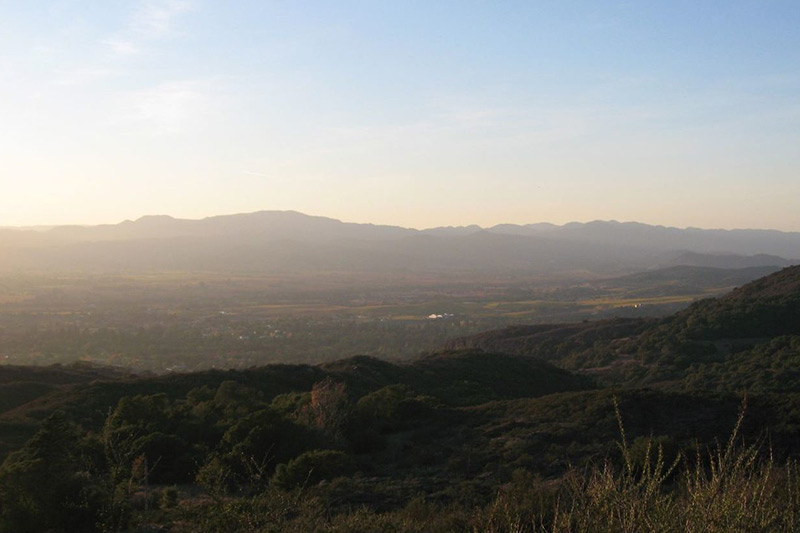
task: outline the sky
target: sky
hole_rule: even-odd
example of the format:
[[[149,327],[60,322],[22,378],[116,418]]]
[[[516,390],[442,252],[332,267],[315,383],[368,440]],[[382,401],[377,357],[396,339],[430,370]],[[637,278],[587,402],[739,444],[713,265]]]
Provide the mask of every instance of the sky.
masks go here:
[[[265,210],[293,210],[345,220],[421,228],[446,225],[621,220],[682,227],[800,229],[800,2],[763,0],[578,1],[492,0],[425,1],[183,0],[0,0],[0,226],[113,223],[156,213],[188,218]]]

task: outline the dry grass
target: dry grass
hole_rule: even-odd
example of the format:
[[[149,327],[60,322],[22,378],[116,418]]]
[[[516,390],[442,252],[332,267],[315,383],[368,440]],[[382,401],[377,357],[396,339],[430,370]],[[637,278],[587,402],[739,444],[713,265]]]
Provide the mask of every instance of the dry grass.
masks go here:
[[[745,411],[744,404],[730,438],[724,446],[719,444],[704,453],[698,450],[693,460],[678,458],[666,464],[661,449],[654,450],[649,445],[643,464],[634,466],[619,413],[623,467],[617,471],[608,462],[585,473],[573,471],[567,476],[563,492],[549,521],[530,525],[528,531],[579,532],[730,532],[798,531],[800,527],[797,514],[800,507],[800,491],[797,484],[799,470],[796,462],[788,461],[783,468],[776,466],[771,455],[754,445],[746,446],[739,443],[739,431]],[[515,523],[502,531],[520,531]]]

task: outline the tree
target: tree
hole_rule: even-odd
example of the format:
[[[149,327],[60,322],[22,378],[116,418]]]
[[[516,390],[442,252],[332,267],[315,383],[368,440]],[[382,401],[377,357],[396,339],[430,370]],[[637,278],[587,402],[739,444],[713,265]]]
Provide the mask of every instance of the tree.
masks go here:
[[[104,514],[109,510],[111,500],[107,485],[95,473],[82,446],[81,433],[75,425],[69,423],[62,412],[56,412],[44,421],[35,435],[19,450],[9,455],[0,467],[0,531],[24,533],[56,529],[68,532],[89,532],[98,530]]]
[[[305,418],[306,422],[313,427],[319,430],[335,444],[339,445],[343,444],[345,431],[351,420],[353,409],[352,402],[349,397],[344,383],[335,381],[330,378],[316,383],[312,387],[310,404],[305,408],[301,418]]]

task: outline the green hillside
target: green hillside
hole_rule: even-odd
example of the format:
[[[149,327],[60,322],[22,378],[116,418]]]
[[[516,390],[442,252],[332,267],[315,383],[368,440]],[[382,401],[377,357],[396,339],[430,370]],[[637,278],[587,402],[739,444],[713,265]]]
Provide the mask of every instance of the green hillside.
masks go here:
[[[800,332],[800,267],[790,267],[745,285],[718,299],[701,300],[675,315],[662,319],[622,319],[558,325],[512,327],[452,341],[447,346],[501,352],[537,357],[564,368],[590,375],[605,384],[630,387],[651,386],[673,388],[694,385],[719,390],[740,390],[755,387],[759,390],[783,391],[792,388],[786,380],[792,380],[791,371]],[[769,374],[781,373],[782,379],[769,380]],[[704,386],[698,380],[709,380]]]

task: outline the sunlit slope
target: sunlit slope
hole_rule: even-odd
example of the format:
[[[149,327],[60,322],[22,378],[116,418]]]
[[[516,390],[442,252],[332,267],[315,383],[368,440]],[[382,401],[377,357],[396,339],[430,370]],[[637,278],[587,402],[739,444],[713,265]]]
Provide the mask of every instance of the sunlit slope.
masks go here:
[[[800,380],[792,375],[791,364],[800,362],[799,344],[800,328],[800,267],[790,267],[745,285],[718,299],[700,300],[685,310],[664,319],[625,319],[557,325],[511,327],[451,341],[447,348],[479,349],[539,357],[569,369],[579,370],[612,383],[632,385],[656,385],[674,387],[708,387],[716,389],[754,387],[766,390],[791,390]]]

